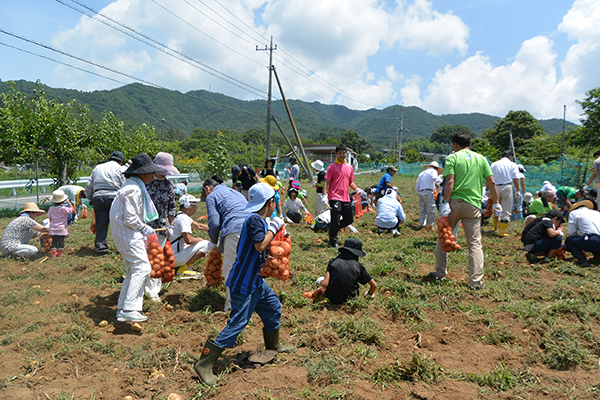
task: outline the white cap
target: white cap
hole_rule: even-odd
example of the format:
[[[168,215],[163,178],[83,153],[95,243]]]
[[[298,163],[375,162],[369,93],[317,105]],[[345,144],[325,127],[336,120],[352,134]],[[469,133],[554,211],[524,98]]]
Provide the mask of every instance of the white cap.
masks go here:
[[[190,204],[195,204],[201,200],[192,195],[187,194],[183,194],[179,199],[179,205],[188,208],[192,205]]]

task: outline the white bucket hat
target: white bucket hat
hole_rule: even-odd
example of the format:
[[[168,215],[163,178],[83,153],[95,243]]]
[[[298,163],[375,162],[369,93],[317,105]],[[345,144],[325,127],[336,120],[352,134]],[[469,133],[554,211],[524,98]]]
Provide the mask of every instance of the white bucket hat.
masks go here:
[[[526,192],[523,198],[523,201],[527,203],[532,203],[534,199],[533,200],[533,196],[530,192]]]
[[[312,163],[311,164],[312,168],[319,172],[324,170],[324,165],[323,161],[319,160],[317,160]]]
[[[179,198],[179,205],[188,208],[192,205],[190,204],[195,204],[201,201],[201,200],[192,195],[187,194],[183,195]]]

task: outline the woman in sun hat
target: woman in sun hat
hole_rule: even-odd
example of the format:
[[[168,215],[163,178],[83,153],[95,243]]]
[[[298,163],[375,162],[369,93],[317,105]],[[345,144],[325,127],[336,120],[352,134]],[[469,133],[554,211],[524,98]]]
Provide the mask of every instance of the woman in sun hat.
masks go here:
[[[278,172],[275,168],[275,164],[276,160],[274,157],[269,157],[271,158],[267,158],[265,162],[264,167],[265,168],[260,171],[260,178],[264,178],[270,175],[275,177],[276,179],[278,176]]]
[[[75,212],[75,207],[69,202],[68,197],[63,190],[58,189],[54,191],[50,201],[53,203],[48,212],[48,216],[50,220],[49,229],[49,233],[52,237],[52,243],[51,247],[50,258],[61,257],[63,252],[65,239],[68,234],[68,217]]]
[[[28,244],[31,239],[40,233],[47,233],[48,229],[34,220],[46,212],[39,209],[36,203],[28,202],[20,213],[19,217],[10,222],[4,231],[0,240],[0,251],[6,256],[11,255],[19,257],[30,257],[35,255],[38,251],[38,247]]]
[[[118,250],[122,255],[126,273],[119,296],[117,307],[117,321],[122,322],[142,322],[147,321],[147,317],[141,314],[143,302],[144,286],[146,279],[150,274],[151,268],[147,253],[147,237],[156,232],[148,223],[158,218],[158,213],[145,185],[154,179],[155,173],[166,174],[162,168],[153,163],[152,159],[145,153],[141,153],[132,158],[131,166],[123,173],[127,179],[114,198],[110,211],[110,224],[112,228],[112,236]]]
[[[179,171],[173,164],[173,157],[170,153],[160,152],[155,156],[154,163],[156,166],[161,168],[164,172],[155,172],[154,179],[150,182],[146,183],[146,189],[155,206],[158,213],[158,218],[148,223],[156,232],[160,246],[164,246],[169,237],[168,229],[172,224],[177,212],[175,200],[175,185],[166,177],[180,174]],[[158,295],[162,286],[161,279],[148,277],[145,284],[145,293],[154,301],[159,302],[160,299]]]

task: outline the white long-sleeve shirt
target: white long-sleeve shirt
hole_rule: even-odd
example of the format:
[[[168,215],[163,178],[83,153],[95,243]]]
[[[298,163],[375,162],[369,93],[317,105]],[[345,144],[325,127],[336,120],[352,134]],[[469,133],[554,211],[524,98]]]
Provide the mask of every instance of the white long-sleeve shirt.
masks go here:
[[[585,207],[581,207],[570,212],[569,215],[568,232],[569,236],[573,236],[578,235],[578,231],[582,235],[596,234],[600,236],[600,213]]]
[[[129,177],[118,191],[114,199],[110,209],[110,223],[112,231],[112,236],[118,251],[123,252],[129,249],[133,241],[145,239],[141,231],[146,225],[141,218],[143,214],[143,194],[141,189],[137,183],[133,179]]]
[[[403,223],[405,222],[406,218],[403,208],[399,201],[397,200],[396,193],[392,191],[392,194],[385,195],[378,200],[377,205],[377,209],[376,226],[383,229],[391,229],[395,227],[398,222]]]
[[[442,181],[436,169],[428,167],[423,171],[419,175],[416,182],[416,191],[419,192],[428,189],[434,191],[436,186],[440,184]]]
[[[506,157],[504,157],[499,160],[491,164],[491,168],[494,176],[495,181],[498,186],[510,183],[514,183],[512,181],[518,179],[519,170],[517,164],[512,161]]]

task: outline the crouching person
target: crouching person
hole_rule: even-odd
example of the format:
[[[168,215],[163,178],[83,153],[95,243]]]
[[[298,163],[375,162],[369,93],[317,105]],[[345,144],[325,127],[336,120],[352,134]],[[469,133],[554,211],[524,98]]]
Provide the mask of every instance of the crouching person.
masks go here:
[[[384,233],[389,230],[395,236],[399,235],[398,229],[401,224],[405,223],[406,217],[402,206],[398,200],[398,195],[395,189],[388,188],[384,196],[377,201],[377,216],[375,220],[377,226],[380,234]]]
[[[537,218],[524,228],[522,235],[522,241],[527,252],[526,256],[527,260],[531,263],[547,262],[546,257],[554,257],[557,250],[561,247],[562,239],[562,235],[561,224],[565,221],[560,210],[551,210],[541,218]]]
[[[211,386],[216,384],[217,378],[212,371],[213,365],[225,348],[233,348],[237,337],[247,325],[254,311],[259,315],[264,325],[263,332],[266,349],[281,352],[292,351],[294,346],[282,346],[279,340],[279,331],[281,312],[281,303],[277,296],[259,273],[268,253],[269,246],[275,235],[284,224],[283,220],[279,217],[273,218],[268,225],[265,219],[273,213],[275,206],[274,197],[276,192],[266,183],[259,183],[252,186],[248,192],[248,202],[246,209],[250,214],[245,220],[241,233],[237,249],[237,255],[226,283],[231,295],[231,310],[229,320],[226,326],[219,334],[213,343],[209,340],[205,343],[200,360],[195,364],[195,371],[204,383]]]
[[[362,250],[362,242],[358,239],[353,238],[345,240],[344,247],[337,249],[340,253],[337,257],[329,261],[325,277],[318,280],[325,297],[333,304],[343,304],[348,300],[357,297],[360,292],[359,284],[369,284],[369,288],[363,295],[368,298],[374,298],[377,284],[368,273],[364,267],[359,261],[359,257],[363,257],[367,254]]]
[[[192,195],[187,194],[180,197],[179,202],[180,210],[175,217],[171,234],[171,242],[175,259],[175,266],[178,267],[176,274],[180,279],[198,279],[201,275],[189,267],[204,256],[215,247],[210,241],[199,238],[192,235],[194,229],[199,230],[207,230],[191,218],[197,210],[197,204],[200,200]]]
[[[600,263],[600,213],[594,210],[594,205],[591,200],[586,199],[573,204],[570,208],[568,220],[568,232],[569,236],[565,239],[565,246],[567,251],[571,252],[576,259],[576,263],[581,267],[590,267],[590,263],[587,258],[584,252],[588,252],[594,255],[592,261],[595,265]]]

